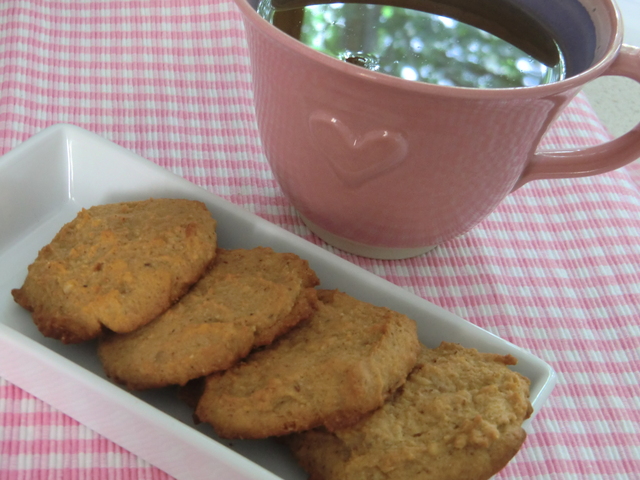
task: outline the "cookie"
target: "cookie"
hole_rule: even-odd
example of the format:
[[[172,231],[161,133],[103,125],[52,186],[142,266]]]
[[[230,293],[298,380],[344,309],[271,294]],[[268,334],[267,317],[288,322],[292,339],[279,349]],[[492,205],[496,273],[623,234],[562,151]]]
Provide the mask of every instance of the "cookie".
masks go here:
[[[453,344],[445,343],[435,349],[423,348],[416,366],[405,383],[384,406],[354,426],[334,432],[318,429],[289,436],[286,440],[299,462],[308,471],[311,480],[486,480],[501,470],[518,451],[527,436],[521,425],[532,412],[529,396],[529,380],[507,368],[517,362],[514,357],[482,353]]]
[[[41,249],[35,261],[29,266],[26,280],[21,288],[11,291],[16,302],[31,312],[35,324],[45,336],[56,338],[65,343],[77,343],[97,337],[106,329],[121,333],[132,331],[154,319],[181,297],[203,274],[216,255],[216,222],[202,202],[177,199],[151,199],[145,201],[120,203],[96,206],[80,211],[75,219],[62,227],[50,244]]]
[[[101,339],[98,352],[108,377],[133,389],[155,388],[170,385],[183,385],[191,379],[229,368],[254,348],[270,344],[275,339],[312,314],[317,305],[316,285],[320,282],[306,261],[291,253],[278,253],[269,248],[259,248],[248,250],[219,250],[211,268],[196,285],[173,307],[151,323],[126,335],[108,334]]]
[[[419,349],[415,322],[404,315],[360,301],[341,292],[320,290],[320,307],[309,319],[269,346],[252,354],[239,364],[224,372],[207,377],[203,393],[199,400],[195,413],[196,420],[210,423],[222,438],[260,438],[283,435],[323,425],[330,429],[340,428],[354,423],[367,413],[381,406],[387,397],[403,383],[416,361]]]

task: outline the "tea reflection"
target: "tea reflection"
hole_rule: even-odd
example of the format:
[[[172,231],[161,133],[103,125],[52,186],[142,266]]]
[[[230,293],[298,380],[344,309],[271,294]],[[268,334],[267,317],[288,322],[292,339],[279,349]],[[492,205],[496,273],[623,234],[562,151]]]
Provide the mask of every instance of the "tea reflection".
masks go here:
[[[526,45],[538,42],[533,48],[528,48],[533,54],[527,53],[510,42],[470,24],[448,16],[397,6],[361,3],[341,3],[306,5],[296,2],[262,0],[258,12],[277,27],[309,46],[326,54],[372,70],[411,80],[451,86],[486,88],[508,88],[530,86],[553,82],[564,78],[565,68],[562,54],[554,41],[546,34],[523,40],[508,39]],[[488,22],[484,18],[483,27]]]

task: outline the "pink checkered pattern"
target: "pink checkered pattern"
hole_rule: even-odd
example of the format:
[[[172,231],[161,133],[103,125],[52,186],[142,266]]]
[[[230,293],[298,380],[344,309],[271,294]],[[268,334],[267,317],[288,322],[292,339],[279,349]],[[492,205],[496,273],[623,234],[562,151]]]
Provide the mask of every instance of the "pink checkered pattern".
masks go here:
[[[640,479],[640,166],[632,165],[616,172],[585,179],[532,182],[508,197],[490,217],[469,233],[442,246],[422,258],[400,261],[374,261],[334,252],[379,275],[538,355],[559,372],[559,385],[536,419],[524,450],[497,476],[501,479]],[[60,122],[75,124],[109,139],[243,207],[314,242],[322,244],[307,231],[277,187],[262,152],[253,111],[249,61],[239,14],[229,0],[106,1],[102,0],[54,1],[14,0],[0,6],[0,150],[3,154],[45,127]],[[0,479],[165,479],[170,477],[0,377]],[[579,95],[545,138],[546,147],[561,148],[591,145],[609,139],[585,98]]]

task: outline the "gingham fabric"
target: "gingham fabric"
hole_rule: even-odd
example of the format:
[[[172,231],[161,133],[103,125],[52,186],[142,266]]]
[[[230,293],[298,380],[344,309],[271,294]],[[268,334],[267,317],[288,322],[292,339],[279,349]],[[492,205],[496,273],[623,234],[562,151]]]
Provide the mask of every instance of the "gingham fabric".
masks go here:
[[[370,271],[532,352],[552,365],[560,375],[557,387],[534,421],[524,449],[496,478],[501,479],[633,480],[640,476],[640,169],[636,164],[609,174],[583,179],[532,182],[509,196],[489,218],[470,232],[419,258],[400,261],[374,261],[333,251]],[[331,250],[307,231],[279,190],[263,154],[254,117],[249,62],[240,15],[230,0],[100,1],[11,1],[0,3],[0,150],[5,153],[45,127],[64,121],[88,129],[289,230]],[[167,475],[0,377],[0,479],[168,479]],[[557,148],[593,145],[609,138],[584,97],[579,95],[547,135],[544,145]]]

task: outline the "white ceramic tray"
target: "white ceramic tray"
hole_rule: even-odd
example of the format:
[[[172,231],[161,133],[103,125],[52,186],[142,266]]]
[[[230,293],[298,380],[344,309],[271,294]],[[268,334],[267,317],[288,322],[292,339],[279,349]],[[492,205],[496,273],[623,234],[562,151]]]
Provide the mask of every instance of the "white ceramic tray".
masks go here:
[[[37,331],[28,313],[12,301],[10,290],[22,284],[28,266],[35,258],[39,249],[50,241],[63,224],[74,218],[79,209],[98,204],[155,197],[181,197],[203,201],[218,221],[219,244],[224,247],[249,248],[262,245],[296,253],[309,261],[320,277],[323,288],[338,288],[360,299],[400,311],[417,320],[421,342],[434,347],[444,340],[490,352],[514,354],[520,361],[516,369],[531,379],[531,397],[535,412],[539,411],[555,385],[556,377],[551,367],[538,358],[446,311],[232,204],[140,157],[93,134],[71,125],[54,125],[36,135],[0,159],[0,375],[178,479],[271,479],[302,480],[306,478],[283,446],[274,441],[220,441],[207,425],[194,426],[189,408],[176,399],[174,390],[169,389],[132,394],[106,380],[95,352],[96,344],[66,345],[44,337]]]

